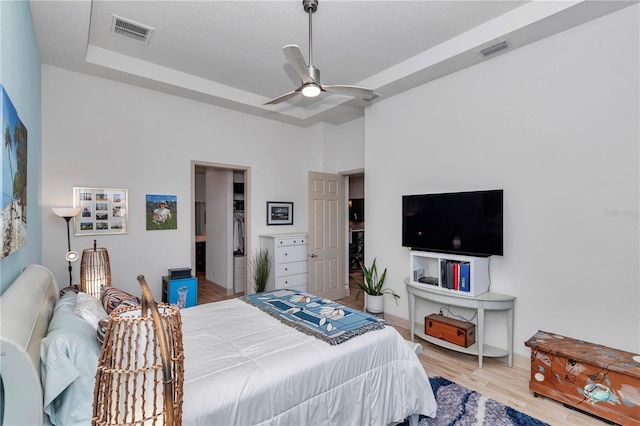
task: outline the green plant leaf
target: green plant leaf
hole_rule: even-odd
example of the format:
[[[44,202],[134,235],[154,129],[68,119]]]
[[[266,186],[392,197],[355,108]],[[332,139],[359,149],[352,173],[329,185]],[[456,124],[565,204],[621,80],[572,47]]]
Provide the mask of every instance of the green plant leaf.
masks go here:
[[[254,288],[257,293],[261,293],[265,291],[271,268],[271,257],[268,250],[265,248],[260,250],[254,255],[250,265],[251,266],[254,284]]]

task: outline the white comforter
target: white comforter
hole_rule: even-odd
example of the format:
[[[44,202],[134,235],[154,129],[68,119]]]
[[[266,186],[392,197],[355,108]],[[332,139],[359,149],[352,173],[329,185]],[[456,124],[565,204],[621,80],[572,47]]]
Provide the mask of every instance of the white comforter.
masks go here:
[[[185,362],[183,425],[242,425],[386,425],[416,413],[435,416],[436,404],[426,373],[409,344],[391,327],[367,333],[335,346],[294,330],[256,308],[240,300],[234,299],[182,309]]]

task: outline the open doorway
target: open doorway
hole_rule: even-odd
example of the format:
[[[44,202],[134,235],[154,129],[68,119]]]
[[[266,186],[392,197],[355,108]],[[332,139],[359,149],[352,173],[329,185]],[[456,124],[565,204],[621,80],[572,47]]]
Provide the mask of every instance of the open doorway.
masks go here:
[[[365,206],[364,180],[365,176],[364,171],[361,169],[343,173],[345,177],[345,187],[344,192],[346,199],[345,215],[346,219],[345,225],[346,229],[345,247],[346,261],[345,294],[349,295],[353,298],[358,291],[354,279],[362,281],[362,271],[361,267],[364,261],[365,249]]]
[[[361,272],[361,267],[364,260],[365,224],[365,213],[364,209],[365,205],[364,190],[364,173],[349,176],[348,193],[348,199],[347,203],[348,207],[349,251],[349,273]]]
[[[249,201],[250,168],[240,166],[197,162],[193,161],[192,167],[193,219],[193,253],[192,257],[199,283],[198,300],[199,304],[235,297],[245,293],[247,286],[247,257],[244,253],[250,253],[250,230],[249,223],[250,205]]]

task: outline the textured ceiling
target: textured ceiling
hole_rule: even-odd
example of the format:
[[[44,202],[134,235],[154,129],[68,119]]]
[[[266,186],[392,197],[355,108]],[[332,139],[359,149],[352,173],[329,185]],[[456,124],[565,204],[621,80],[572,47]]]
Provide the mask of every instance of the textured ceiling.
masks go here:
[[[301,0],[274,1],[86,1],[31,0],[31,6],[42,63],[129,83],[303,126],[323,121],[337,124],[361,116],[368,102],[343,96],[322,93],[318,98],[309,99],[299,96],[283,104],[264,106],[265,102],[299,86],[299,79],[281,51],[285,44],[298,44],[308,62],[308,15],[304,12]],[[313,64],[320,69],[322,84],[343,84],[369,87],[381,99],[486,59],[476,52],[482,47],[506,37],[514,49],[628,5],[630,1],[385,1],[353,1],[321,0],[313,19]],[[110,34],[110,28],[114,14],[155,28],[147,45]]]

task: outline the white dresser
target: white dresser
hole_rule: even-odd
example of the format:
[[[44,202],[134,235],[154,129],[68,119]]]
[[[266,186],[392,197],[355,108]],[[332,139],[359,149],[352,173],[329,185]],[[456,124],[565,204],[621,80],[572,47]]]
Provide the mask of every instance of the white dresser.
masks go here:
[[[261,242],[261,247],[268,249],[270,255],[272,260],[272,265],[268,283],[266,289],[269,290],[285,288],[294,288],[306,292],[308,291],[308,244],[307,240],[308,234],[304,233],[290,233],[286,234],[277,234],[260,236]]]

